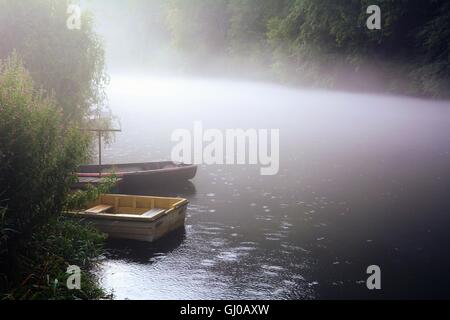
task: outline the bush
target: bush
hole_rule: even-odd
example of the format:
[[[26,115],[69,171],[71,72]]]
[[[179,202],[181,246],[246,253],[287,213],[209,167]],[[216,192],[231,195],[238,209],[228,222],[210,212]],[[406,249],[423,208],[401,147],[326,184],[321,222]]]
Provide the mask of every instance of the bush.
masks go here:
[[[101,183],[94,187],[94,186],[89,183],[86,190],[78,190],[69,194],[66,204],[67,211],[71,211],[78,210],[85,208],[85,204],[95,201],[102,194],[109,193],[115,187],[117,183],[117,179],[116,175],[112,175],[102,179]]]
[[[67,222],[59,224],[63,210],[69,198],[70,185],[75,180],[74,173],[79,164],[86,160],[89,148],[89,136],[81,131],[74,124],[64,121],[61,110],[52,97],[46,96],[34,87],[33,81],[17,56],[14,54],[4,62],[0,62],[0,222],[0,293],[7,291],[24,281],[22,277],[27,269],[33,272],[41,267],[41,262],[59,270],[64,261],[78,262],[85,266],[87,262],[97,251],[88,254],[88,249],[99,242],[94,233],[75,224]],[[29,293],[24,293],[27,298]]]
[[[21,280],[18,284],[14,286],[6,296],[7,299],[56,299],[60,300],[75,299],[102,299],[110,297],[98,286],[98,279],[90,271],[94,267],[98,257],[101,253],[102,247],[105,237],[88,225],[65,217],[60,217],[51,221],[34,233],[25,246],[21,248],[19,257],[20,263],[16,272]],[[68,277],[67,268],[72,265],[77,265],[81,270],[81,290],[69,290],[66,284]]]

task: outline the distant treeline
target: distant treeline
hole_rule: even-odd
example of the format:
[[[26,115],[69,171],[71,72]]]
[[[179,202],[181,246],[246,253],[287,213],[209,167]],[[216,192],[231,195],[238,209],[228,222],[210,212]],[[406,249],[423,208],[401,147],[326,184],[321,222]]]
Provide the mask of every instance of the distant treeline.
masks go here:
[[[279,80],[294,84],[366,91],[391,92],[439,98],[450,98],[450,2],[446,0],[207,0],[170,0],[168,5],[167,20],[173,46],[188,56],[187,65],[193,68],[218,63],[223,66],[238,67],[240,71],[264,70]],[[381,9],[381,30],[369,30],[365,24],[370,15],[366,12],[369,5],[378,5]]]

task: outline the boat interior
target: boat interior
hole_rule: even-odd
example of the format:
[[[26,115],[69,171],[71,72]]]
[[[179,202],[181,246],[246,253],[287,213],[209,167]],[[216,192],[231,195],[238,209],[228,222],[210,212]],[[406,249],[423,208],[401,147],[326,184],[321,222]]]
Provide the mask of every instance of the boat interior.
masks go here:
[[[148,218],[156,218],[163,214],[167,213],[168,210],[173,209],[186,202],[186,199],[174,198],[163,198],[157,197],[137,196],[115,195],[109,195],[103,194],[96,201],[88,205],[84,213],[91,215],[137,216]]]

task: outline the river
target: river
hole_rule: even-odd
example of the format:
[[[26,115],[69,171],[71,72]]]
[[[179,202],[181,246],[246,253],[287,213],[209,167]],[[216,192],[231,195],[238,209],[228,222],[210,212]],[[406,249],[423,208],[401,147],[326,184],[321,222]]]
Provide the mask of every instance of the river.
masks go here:
[[[195,121],[202,121],[203,126],[221,130],[237,128],[280,129],[280,172],[273,176],[262,176],[256,165],[224,165],[200,166],[196,179],[184,186],[147,192],[186,197],[190,202],[185,229],[155,244],[110,241],[98,272],[102,284],[119,299],[306,299],[355,298],[425,298],[450,296],[450,259],[446,246],[450,241],[450,104],[409,98],[293,89],[269,84],[213,79],[113,75],[108,91],[109,101],[113,111],[120,119],[123,132],[116,134],[115,141],[104,149],[104,162],[113,163],[165,160],[170,159],[172,131],[181,128],[192,130]],[[382,273],[382,290],[370,291],[366,286],[368,265],[379,265]]]

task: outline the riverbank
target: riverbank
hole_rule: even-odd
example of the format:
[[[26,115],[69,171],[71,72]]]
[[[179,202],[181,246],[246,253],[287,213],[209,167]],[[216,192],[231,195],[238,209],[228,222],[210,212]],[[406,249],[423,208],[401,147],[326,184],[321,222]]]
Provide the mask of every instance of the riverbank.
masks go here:
[[[82,224],[69,218],[62,217],[52,221],[35,231],[29,239],[23,239],[16,249],[18,254],[17,267],[14,278],[9,279],[7,291],[1,294],[3,299],[22,300],[76,300],[83,299],[87,300],[108,299],[112,297],[99,284],[98,279],[91,271],[96,267],[106,237],[91,227]]]
[[[76,207],[96,196],[104,189],[91,189],[86,192],[73,194],[70,188],[74,180],[73,174],[81,164],[89,158],[90,137],[78,127],[78,123],[67,121],[61,111],[61,107],[53,97],[43,95],[41,90],[36,88],[30,75],[17,55],[13,55],[0,63],[0,159],[0,298],[11,299],[93,299],[106,298],[107,294],[101,289],[91,271],[101,252],[104,237],[93,229],[67,218],[64,211]],[[105,188],[110,186],[107,180]]]

